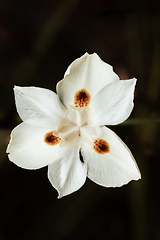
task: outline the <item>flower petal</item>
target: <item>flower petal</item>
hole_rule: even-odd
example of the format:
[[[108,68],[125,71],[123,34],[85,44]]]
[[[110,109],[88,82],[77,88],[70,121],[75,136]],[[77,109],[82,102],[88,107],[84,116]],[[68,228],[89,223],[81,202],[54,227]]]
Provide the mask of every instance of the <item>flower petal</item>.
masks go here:
[[[117,75],[113,72],[113,67],[108,64],[102,61],[96,53],[90,55],[86,52],[83,56],[75,60],[68,68],[64,76],[64,79],[60,81],[57,85],[57,92],[59,96],[62,103],[67,107],[70,105],[74,105],[74,99],[75,95],[79,90],[84,89],[90,94],[91,98],[91,99],[105,86],[110,83],[118,80],[119,79]]]
[[[11,161],[17,165],[23,168],[30,169],[37,169],[45,166],[56,160],[59,155],[61,151],[60,144],[55,144],[57,145],[52,146],[48,144],[44,141],[45,134],[51,131],[51,130],[52,129],[35,127],[27,124],[23,122],[15,128],[13,130],[11,134],[11,139],[7,149],[8,156],[10,160]]]
[[[80,160],[79,155],[79,149],[78,147],[74,147],[66,150],[63,150],[63,157],[61,157],[50,165],[48,167],[48,177],[53,187],[57,190],[59,195],[58,197],[60,198],[67,195],[72,193],[73,192],[78,190],[85,183],[87,172],[87,165],[82,163]]]
[[[95,121],[99,126],[104,125],[115,125],[120,123],[126,120],[129,116],[133,108],[134,88],[135,90],[136,79],[134,78],[130,80],[122,80],[116,81],[108,85],[99,92],[90,103],[90,107],[93,113],[94,113]]]
[[[58,95],[51,91],[46,89],[35,87],[19,87],[15,86],[14,89],[15,94],[15,98],[17,110],[22,120],[27,122],[29,124],[37,126],[49,127],[56,128],[61,118],[65,116],[65,108],[61,103],[58,97]]]
[[[142,177],[141,176],[137,165],[130,151],[127,147],[114,132],[109,129],[105,127],[102,127],[102,134],[101,136],[103,140],[105,140],[108,145],[108,151],[106,151],[102,154],[98,153],[94,148],[89,148],[85,146],[82,146],[82,154],[84,162],[88,164],[88,177],[95,182],[100,185],[107,187],[118,187],[128,183],[129,181],[133,180],[137,180]]]

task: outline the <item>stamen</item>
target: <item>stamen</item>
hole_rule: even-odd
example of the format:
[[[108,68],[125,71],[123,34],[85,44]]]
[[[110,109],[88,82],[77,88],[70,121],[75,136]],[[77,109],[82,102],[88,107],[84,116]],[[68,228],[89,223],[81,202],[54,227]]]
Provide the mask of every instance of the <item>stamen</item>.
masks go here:
[[[56,145],[60,142],[61,138],[58,137],[52,134],[54,133],[51,131],[47,133],[46,133],[44,137],[44,142],[49,145],[54,146],[52,145]]]
[[[102,154],[109,153],[110,151],[110,147],[108,143],[104,140],[102,139],[97,139],[99,140],[95,140],[94,143],[94,149],[97,153]]]
[[[75,107],[81,107],[88,106],[89,103],[91,98],[89,93],[84,89],[82,89],[78,91],[75,95],[74,99]]]

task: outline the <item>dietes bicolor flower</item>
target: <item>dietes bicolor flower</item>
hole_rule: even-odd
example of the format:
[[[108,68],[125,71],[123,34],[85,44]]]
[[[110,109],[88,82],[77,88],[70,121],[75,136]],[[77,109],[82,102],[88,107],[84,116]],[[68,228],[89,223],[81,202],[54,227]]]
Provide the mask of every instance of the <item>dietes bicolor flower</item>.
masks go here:
[[[13,129],[7,151],[9,159],[14,163],[19,166],[26,169],[37,169],[48,165],[48,177],[52,185],[58,192],[59,198],[69,194],[79,189],[85,182],[87,177],[98,184],[107,187],[119,187],[131,181],[140,179],[141,175],[136,163],[130,151],[127,147],[116,134],[104,125],[113,125],[120,124],[128,118],[133,108],[134,91],[136,82],[135,78],[128,80],[121,80],[113,70],[111,66],[102,61],[97,54],[86,54],[75,60],[68,68],[62,80],[57,85],[57,94],[52,91],[46,89],[35,87],[14,87],[15,100],[18,113],[23,122]]]

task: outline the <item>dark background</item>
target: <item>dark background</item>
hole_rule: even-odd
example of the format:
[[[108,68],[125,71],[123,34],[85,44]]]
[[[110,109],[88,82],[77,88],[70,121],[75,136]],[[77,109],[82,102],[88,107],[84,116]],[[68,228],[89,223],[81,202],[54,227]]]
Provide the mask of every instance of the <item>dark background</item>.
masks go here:
[[[160,240],[160,198],[159,189],[160,157],[159,153],[160,145],[159,135],[160,99],[160,14],[158,1],[133,1],[123,0],[119,1],[87,0],[0,0],[0,240],[53,240],[87,239],[128,240]],[[129,121],[118,126],[110,128],[118,134],[133,152],[142,174],[142,180],[130,183],[120,188],[103,188],[88,180],[80,190],[68,196],[58,200],[56,191],[51,185],[47,178],[47,168],[30,171],[19,168],[8,160],[5,151],[9,138],[10,131],[20,122],[15,108],[13,92],[13,85],[45,87],[55,91],[56,83],[61,80],[66,69],[71,62],[86,52],[91,53],[95,52],[106,62],[114,66],[115,72],[123,79],[135,77],[138,79],[135,95],[135,107]]]

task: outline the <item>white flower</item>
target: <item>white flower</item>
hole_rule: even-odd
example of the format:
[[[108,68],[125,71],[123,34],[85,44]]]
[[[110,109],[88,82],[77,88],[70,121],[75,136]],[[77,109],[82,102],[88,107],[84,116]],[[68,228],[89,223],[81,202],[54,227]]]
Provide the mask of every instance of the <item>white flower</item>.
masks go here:
[[[118,76],[114,73],[112,67],[101,60],[96,53],[90,55],[86,53],[80,58],[75,60],[68,68],[63,79],[57,85],[57,94],[49,90],[35,87],[14,87],[15,99],[17,110],[23,122],[14,129],[11,134],[11,139],[7,148],[7,152],[10,160],[20,167],[28,169],[37,169],[48,165],[48,177],[53,187],[57,189],[60,198],[79,189],[85,182],[87,177],[98,184],[107,187],[118,187],[128,183],[130,180],[138,180],[141,176],[136,163],[131,153],[127,147],[116,134],[104,125],[113,125],[121,123],[128,118],[133,108],[133,101],[136,79],[126,80],[120,80]]]

